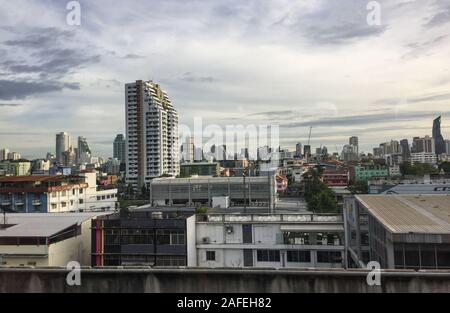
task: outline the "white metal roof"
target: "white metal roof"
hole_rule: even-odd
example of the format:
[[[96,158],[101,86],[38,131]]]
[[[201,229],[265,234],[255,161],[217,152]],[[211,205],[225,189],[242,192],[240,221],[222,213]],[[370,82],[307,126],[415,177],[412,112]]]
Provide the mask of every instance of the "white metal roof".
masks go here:
[[[358,195],[356,197],[359,201],[369,212],[373,216],[381,223],[393,233],[416,233],[439,234],[450,234],[450,195]]]
[[[0,237],[49,237],[62,231],[73,225],[79,225],[84,222],[97,216],[102,215],[111,214],[106,212],[94,212],[90,213],[6,213],[6,224],[13,225],[4,229],[0,229]],[[0,214],[0,224],[4,223],[3,214]]]

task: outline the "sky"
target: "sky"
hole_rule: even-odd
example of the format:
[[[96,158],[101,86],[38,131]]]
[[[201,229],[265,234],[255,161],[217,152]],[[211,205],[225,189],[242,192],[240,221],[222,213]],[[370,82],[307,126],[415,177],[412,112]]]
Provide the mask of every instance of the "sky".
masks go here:
[[[125,132],[124,84],[140,79],[157,81],[169,95],[180,116],[180,123],[192,127],[195,118],[203,118],[203,125],[216,124],[220,126],[275,124],[280,126],[280,144],[291,149],[298,142],[306,143],[312,126],[311,143],[312,147],[327,146],[329,152],[341,151],[351,135],[359,136],[360,150],[368,152],[382,142],[431,134],[432,120],[442,114],[442,129],[445,139],[450,137],[450,2],[441,0],[378,0],[380,7],[379,24],[368,23],[367,17],[372,11],[365,0],[246,0],[80,1],[81,25],[68,25],[66,1],[48,0],[0,0],[0,148],[8,148],[30,158],[42,157],[55,150],[55,133],[63,131],[69,132],[75,142],[77,136],[86,136],[94,155],[108,157],[112,155],[112,142],[116,134]]]

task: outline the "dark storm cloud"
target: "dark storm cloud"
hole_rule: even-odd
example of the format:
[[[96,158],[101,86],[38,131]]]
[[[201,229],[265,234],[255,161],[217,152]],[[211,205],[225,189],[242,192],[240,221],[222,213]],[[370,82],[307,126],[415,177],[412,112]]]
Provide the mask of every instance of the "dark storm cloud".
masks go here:
[[[301,122],[293,123],[289,123],[283,124],[283,127],[302,127],[311,126],[315,127],[322,126],[349,126],[373,124],[383,124],[390,121],[390,120],[398,122],[399,121],[406,121],[421,120],[425,118],[433,118],[440,114],[433,113],[427,112],[386,112],[381,114],[361,115],[341,116],[339,117],[323,118]],[[442,115],[450,113],[450,112],[443,112]],[[389,115],[391,118],[389,119]]]
[[[24,99],[32,95],[50,92],[60,91],[64,89],[69,89],[76,90],[80,88],[79,84],[75,83],[66,83],[38,81],[35,82],[10,80],[0,80],[0,99],[5,100]]]

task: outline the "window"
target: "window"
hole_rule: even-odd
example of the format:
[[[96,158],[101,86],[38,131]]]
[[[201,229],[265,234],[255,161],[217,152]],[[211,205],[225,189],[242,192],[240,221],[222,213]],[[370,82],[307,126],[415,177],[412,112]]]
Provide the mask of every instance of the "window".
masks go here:
[[[67,203],[65,202],[61,202],[61,207],[64,207],[62,208],[66,207]]]
[[[341,263],[342,261],[341,252],[337,251],[317,251],[317,262],[320,263]]]
[[[280,254],[279,250],[257,250],[257,261],[260,262],[279,262],[280,260]]]
[[[79,189],[79,194],[83,194],[83,189]]]
[[[53,203],[51,205],[51,209],[57,209],[57,204]]]
[[[66,196],[66,190],[63,190],[62,192],[62,196]]]
[[[72,195],[75,195],[76,194],[76,190],[74,189],[72,189]]]
[[[52,192],[51,195],[52,199],[53,198],[57,197],[57,192]]]
[[[287,262],[305,263],[309,263],[311,262],[310,251],[292,250],[288,250],[287,253]]]
[[[289,232],[285,233],[284,234],[284,243],[287,244],[305,245],[309,245],[309,233],[308,233]]]
[[[79,199],[79,204],[83,204],[84,202],[84,200],[83,199]]]
[[[215,261],[216,259],[216,255],[215,251],[206,251],[206,261]]]
[[[97,201],[100,201],[101,199],[101,197],[99,196],[97,196]]]
[[[171,231],[170,238],[170,244],[173,245],[181,245],[185,244],[185,235],[183,230],[179,230],[177,231]]]

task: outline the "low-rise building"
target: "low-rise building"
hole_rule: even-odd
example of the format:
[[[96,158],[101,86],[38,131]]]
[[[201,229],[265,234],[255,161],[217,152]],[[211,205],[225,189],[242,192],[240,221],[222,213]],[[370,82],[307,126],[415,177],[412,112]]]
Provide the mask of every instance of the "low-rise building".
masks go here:
[[[66,267],[69,262],[76,261],[83,266],[90,266],[91,242],[91,220],[95,220],[98,215],[103,213],[71,213],[61,214],[57,213],[39,214],[25,214],[10,213],[0,216],[0,266],[61,266]]]
[[[450,195],[357,195],[354,199],[347,199],[345,214],[344,213],[347,229],[347,243],[349,259],[354,266],[364,267],[368,261],[378,261],[382,269],[450,269]]]
[[[182,163],[180,166],[180,177],[185,177],[183,178],[194,176],[196,175],[201,176],[219,176],[220,174],[220,168],[219,163],[215,162],[199,162],[195,163]]]
[[[115,210],[117,201],[117,189],[98,189],[96,183],[96,173],[83,173],[77,176],[73,175],[69,176],[58,175],[44,176],[22,176],[0,177],[0,209],[10,212],[30,213],[67,212],[100,211]]]
[[[372,178],[377,177],[389,176],[389,172],[387,167],[380,165],[370,163],[368,164],[361,164],[354,167],[354,177],[356,181],[367,181],[367,180]]]
[[[142,265],[157,266],[187,266],[187,218],[193,214],[193,210],[175,211],[166,210],[162,212],[149,209],[138,209],[129,212],[125,212],[104,216],[92,221],[92,266]]]
[[[435,153],[433,152],[420,152],[416,153],[411,153],[411,162],[412,164],[419,163],[424,163],[431,164],[433,165],[437,163],[437,157]]]
[[[345,266],[344,229],[342,215],[290,214],[206,214],[196,216],[195,224],[188,224],[189,232],[195,234],[195,239],[188,240],[188,266],[213,267],[271,267],[276,268],[307,267],[341,268]],[[196,231],[191,231],[193,226]]]
[[[175,205],[188,207],[201,206],[206,206],[211,207],[212,203],[212,197],[219,196],[228,196],[230,200],[230,206],[240,206],[245,204],[259,206],[263,205],[273,207],[277,201],[277,197],[275,177],[271,176],[261,177],[257,176],[255,177],[204,177],[182,178],[163,178],[153,179],[149,187],[150,199],[150,203],[155,206],[171,206]]]
[[[322,175],[323,181],[328,187],[345,187],[348,185],[349,181],[349,175],[348,171],[342,170],[328,170],[328,169],[324,171]]]

